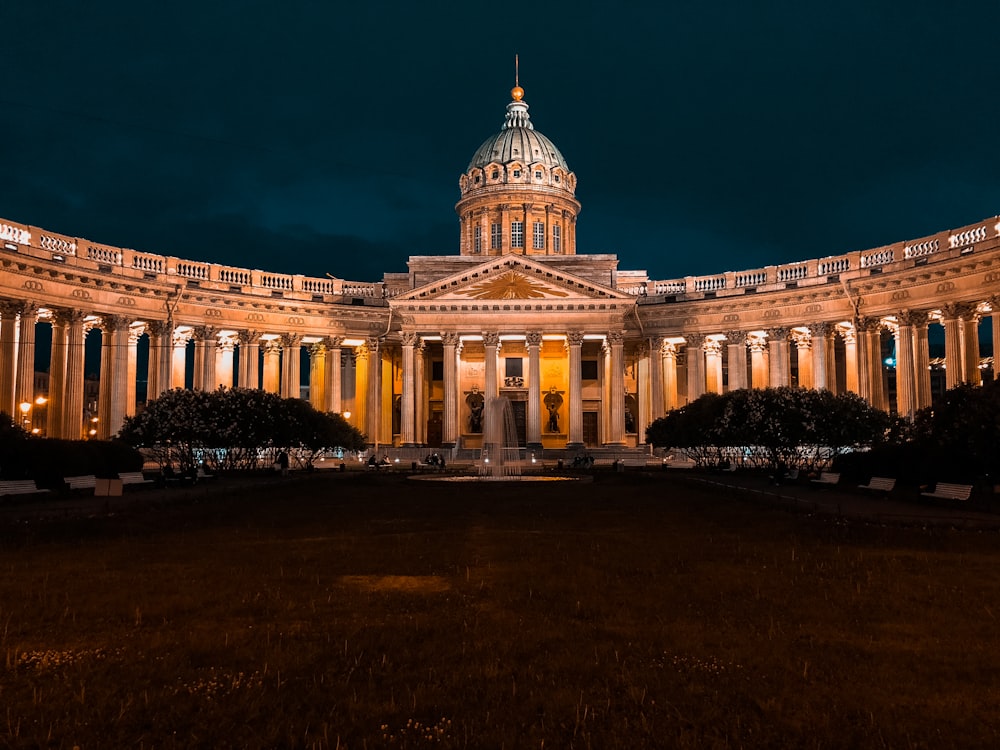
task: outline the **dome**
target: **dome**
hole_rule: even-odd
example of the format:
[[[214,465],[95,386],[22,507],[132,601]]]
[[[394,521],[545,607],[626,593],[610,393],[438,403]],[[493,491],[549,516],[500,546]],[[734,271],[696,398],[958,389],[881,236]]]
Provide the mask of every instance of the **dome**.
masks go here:
[[[507,113],[502,130],[489,138],[477,149],[466,171],[483,167],[492,163],[506,164],[515,161],[525,164],[535,164],[540,163],[550,168],[559,167],[569,173],[569,168],[564,158],[556,146],[545,136],[535,130],[528,114],[528,105],[520,99],[524,92],[516,86],[512,93],[515,99],[507,105]]]

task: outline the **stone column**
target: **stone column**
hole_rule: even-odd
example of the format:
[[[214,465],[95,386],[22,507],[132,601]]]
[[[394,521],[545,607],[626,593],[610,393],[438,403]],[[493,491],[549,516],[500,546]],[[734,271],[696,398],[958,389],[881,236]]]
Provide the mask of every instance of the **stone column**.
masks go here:
[[[237,335],[240,350],[239,363],[238,384],[240,388],[253,389],[259,388],[260,334],[256,331],[242,330]]]
[[[324,411],[327,399],[325,393],[327,381],[328,353],[324,342],[310,343],[308,351],[310,359],[309,378],[309,403],[318,411]]]
[[[746,332],[734,330],[726,332],[728,369],[728,390],[733,391],[747,388],[746,376],[747,368],[747,361]]]
[[[282,351],[281,355],[282,365],[281,384],[280,388],[282,396],[286,398],[301,398],[301,354],[300,347],[301,337],[294,334],[285,334],[280,338]]]
[[[138,340],[146,331],[144,324],[130,326],[127,331],[127,338],[128,346],[127,350],[126,381],[125,416],[132,416],[136,413],[137,397],[138,351]]]
[[[456,445],[458,432],[457,417],[458,395],[457,362],[457,350],[460,343],[460,336],[456,333],[449,332],[442,334],[443,354],[443,388],[442,441],[443,447],[452,447]]]
[[[624,333],[614,330],[607,335],[607,345],[610,351],[610,382],[608,391],[609,401],[609,438],[606,444],[612,446],[625,446],[624,401],[625,396],[624,381]]]
[[[951,389],[964,381],[963,374],[964,359],[962,355],[961,328],[961,315],[963,308],[962,304],[948,303],[943,308],[943,322],[945,337],[945,354],[946,388]]]
[[[63,414],[66,396],[67,338],[69,318],[64,310],[55,310],[52,317],[52,339],[50,355],[49,385],[48,390],[47,434],[54,438],[63,438]]]
[[[276,340],[265,340],[262,345],[263,353],[263,390],[271,393],[280,394],[281,368],[281,352],[280,343]]]
[[[126,404],[128,360],[128,322],[123,318],[116,316],[103,316],[102,325],[102,339],[98,435],[102,439],[108,439],[120,430],[126,413]]]
[[[912,421],[916,408],[916,384],[914,360],[913,320],[908,311],[904,311],[897,316],[898,324],[894,329],[896,354],[896,389],[897,415]]]
[[[15,406],[25,402],[33,404],[35,398],[34,387],[35,329],[37,314],[37,306],[31,303],[22,303],[20,311],[18,344],[17,349],[16,388],[15,401]]]
[[[789,330],[783,327],[777,327],[767,330],[768,341],[769,383],[771,387],[789,386],[789,377],[790,369],[788,340]]]
[[[993,374],[994,380],[1000,380],[1000,295],[995,295],[990,298],[992,329],[992,342]]]
[[[649,339],[650,357],[650,411],[651,421],[659,418],[665,415],[664,400],[664,373],[662,348],[665,342],[659,336]]]
[[[687,402],[691,403],[705,393],[704,356],[700,344],[693,341],[687,344],[686,349],[687,383]]]
[[[222,386],[228,389],[232,388],[234,384],[234,352],[237,341],[235,335],[226,335],[218,339],[216,351],[216,371],[214,389]]]
[[[325,411],[339,414],[343,413],[342,398],[342,354],[341,345],[343,341],[342,337],[333,336],[328,338],[326,342],[327,350],[325,400]]]
[[[908,316],[913,328],[913,347],[915,398],[915,405],[917,410],[931,406],[931,388],[930,365],[928,334],[928,321],[929,317],[926,311],[909,311]]]
[[[812,359],[811,366],[813,383],[812,388],[835,390],[832,386],[835,382],[831,383],[829,376],[828,359],[829,361],[831,327],[829,323],[813,323],[809,327],[811,338],[811,349]]]
[[[769,374],[769,363],[766,355],[768,344],[766,338],[758,335],[748,338],[748,345],[751,361],[751,388],[764,388],[768,387],[770,381]]]
[[[66,348],[66,377],[63,391],[65,395],[62,413],[62,436],[67,439],[80,439],[83,435],[85,342],[84,312],[66,310],[63,315],[67,325]]]
[[[495,332],[483,332],[482,338],[485,351],[484,366],[484,377],[485,385],[484,394],[487,401],[498,397],[499,393],[498,375],[497,370],[498,358],[499,334]]]
[[[17,317],[20,311],[20,304],[12,301],[0,302],[0,410],[9,414],[13,419],[18,420],[19,412],[15,405],[17,388],[16,373],[18,328],[17,323]]]
[[[583,433],[582,416],[583,412],[582,391],[582,345],[585,335],[579,331],[570,331],[567,335],[567,342],[569,353],[569,423],[567,448],[578,448],[583,447]]]
[[[382,375],[380,341],[376,336],[367,337],[366,343],[368,355],[367,389],[365,399],[366,406],[365,421],[366,431],[369,441],[376,446],[383,441],[380,431],[383,405],[381,399]]]
[[[798,386],[805,388],[815,388],[815,383],[812,353],[812,337],[810,331],[792,330],[791,335],[796,347],[798,370]]]
[[[161,367],[160,363],[162,358],[161,339],[165,325],[160,321],[151,321],[145,324],[145,331],[149,340],[149,347],[147,367],[147,380],[146,399],[147,403],[157,398],[163,390],[160,384]]]
[[[845,387],[848,392],[852,392],[860,395],[857,349],[857,329],[852,325],[848,327],[838,328],[838,331],[844,340],[845,348]]]
[[[723,390],[722,344],[719,340],[705,337],[702,345],[705,361],[705,391],[711,393],[721,394]]]
[[[542,448],[541,433],[541,400],[540,349],[542,341],[542,334],[538,332],[529,332],[526,337],[529,363],[528,374],[528,390],[526,438],[527,449],[538,449]]]
[[[422,340],[418,340],[414,350],[414,379],[415,387],[414,391],[415,399],[415,440],[420,445],[426,444],[426,421],[425,406],[426,402],[425,367],[426,346]]]
[[[979,317],[975,306],[969,304],[963,312],[963,328],[962,332],[965,382],[975,386],[982,385],[982,374],[979,368],[980,353],[979,346],[978,327]]]
[[[401,404],[400,441],[404,447],[415,446],[417,442],[415,433],[416,421],[415,417],[416,387],[414,349],[419,343],[419,336],[413,332],[403,332],[402,337],[402,385]]]
[[[218,348],[218,329],[211,327],[205,327],[202,339],[199,345],[202,352],[202,369],[201,386],[203,390],[208,391],[215,390],[217,377],[216,369]]]
[[[647,427],[653,421],[651,403],[651,364],[650,349],[647,342],[643,341],[636,348],[637,364],[636,393],[638,401],[638,412],[636,419],[637,444],[641,445],[646,442],[645,436]],[[656,357],[658,361],[659,357],[658,351]]]
[[[195,390],[207,390],[205,386],[205,371],[206,347],[207,339],[213,334],[213,329],[202,326],[198,326],[193,329],[194,350],[193,355],[192,380],[192,388]],[[213,354],[213,366],[214,364],[214,352]]]
[[[366,399],[368,388],[368,375],[370,367],[371,355],[366,346],[362,345],[354,350],[354,406],[351,421],[365,435],[368,442],[374,442],[374,437],[366,433],[367,420],[366,415],[367,406]]]
[[[170,388],[184,388],[186,377],[186,363],[188,334],[175,329],[172,333],[172,338],[173,350],[171,360],[171,365]]]
[[[679,403],[678,395],[677,356],[677,349],[675,344],[668,342],[664,342],[661,348],[663,362],[665,411],[669,411],[678,407]]]

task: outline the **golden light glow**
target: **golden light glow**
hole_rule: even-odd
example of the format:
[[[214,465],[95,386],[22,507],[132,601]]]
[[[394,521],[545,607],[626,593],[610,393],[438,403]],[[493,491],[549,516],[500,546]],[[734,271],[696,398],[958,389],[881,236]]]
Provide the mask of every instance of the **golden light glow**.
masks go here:
[[[566,297],[569,293],[548,287],[514,271],[509,271],[496,277],[472,286],[457,293],[477,299],[532,299],[545,298],[550,296],[561,297]]]

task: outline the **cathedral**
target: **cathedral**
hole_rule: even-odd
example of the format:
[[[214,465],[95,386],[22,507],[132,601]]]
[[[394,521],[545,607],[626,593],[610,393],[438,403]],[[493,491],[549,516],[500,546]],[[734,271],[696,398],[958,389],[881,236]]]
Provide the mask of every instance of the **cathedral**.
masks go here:
[[[933,371],[943,372],[944,387],[993,377],[993,358],[980,356],[980,325],[990,326],[993,353],[1000,342],[1000,219],[995,218],[935,235],[835,256],[698,277],[654,279],[644,270],[622,270],[612,254],[577,254],[577,177],[555,144],[534,127],[522,88],[514,86],[501,129],[482,143],[459,178],[458,254],[412,256],[405,273],[387,272],[380,282],[304,277],[291,268],[260,271],[120,248],[0,218],[0,410],[43,425],[45,435],[69,438],[112,436],[146,401],[171,388],[258,387],[290,397],[305,397],[318,409],[343,414],[374,445],[476,449],[482,445],[484,404],[498,395],[509,398],[519,442],[530,449],[639,448],[649,422],[705,393],[745,388],[792,385],[858,393],[876,407],[908,418],[931,402]],[[98,397],[90,398],[85,380],[88,340],[100,341]],[[35,376],[38,327],[52,327],[47,378]],[[931,360],[929,342],[933,330],[944,343],[944,358]]]

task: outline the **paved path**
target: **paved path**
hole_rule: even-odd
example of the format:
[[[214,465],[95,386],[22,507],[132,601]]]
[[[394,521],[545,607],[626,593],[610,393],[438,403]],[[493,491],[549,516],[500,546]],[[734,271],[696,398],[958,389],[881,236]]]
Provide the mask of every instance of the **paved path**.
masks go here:
[[[717,487],[731,493],[738,493],[798,509],[879,523],[941,525],[959,528],[1000,529],[1000,515],[963,507],[906,502],[845,487],[818,488],[804,483],[773,485],[766,477],[739,473],[705,474],[688,471],[670,471],[670,477]],[[127,488],[121,497],[98,497],[83,495],[46,498],[5,498],[0,505],[0,524],[66,518],[99,517],[157,505],[196,502],[220,493],[238,492],[241,488],[288,485],[315,475],[304,472],[293,472],[286,478],[270,475],[221,477],[191,486],[145,489]]]

